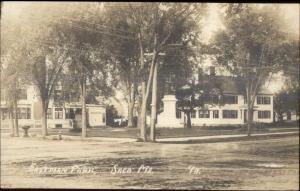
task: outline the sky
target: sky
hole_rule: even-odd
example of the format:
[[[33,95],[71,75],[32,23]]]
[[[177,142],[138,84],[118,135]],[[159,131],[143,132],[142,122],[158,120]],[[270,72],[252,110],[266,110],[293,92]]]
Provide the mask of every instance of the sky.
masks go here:
[[[207,43],[208,43],[214,35],[216,31],[224,29],[224,27],[220,19],[220,11],[218,8],[219,5],[216,3],[212,3],[208,5],[208,14],[204,21],[203,36],[206,38],[202,40]],[[280,5],[281,11],[282,11],[285,18],[284,19],[287,24],[287,28],[286,30],[290,33],[295,35],[299,37],[299,4],[282,4]],[[267,89],[268,89],[273,93],[275,93],[281,90],[284,85],[284,81],[282,75],[282,73],[279,73],[271,76],[273,77],[267,82],[266,83]],[[206,59],[204,62],[204,71],[208,71],[209,67],[213,64],[212,63],[210,59]],[[261,6],[265,6],[265,4],[261,4]],[[266,5],[270,5],[272,4],[268,4]],[[218,73],[218,68],[217,71]]]
[[[222,23],[220,20],[219,10],[218,7],[218,3],[208,3],[208,14],[204,21],[205,25],[203,32],[208,40],[210,39],[217,30],[222,28]],[[299,33],[299,4],[280,4],[280,6],[286,18],[286,22],[290,24],[287,25],[290,26],[291,31],[294,31],[295,33]],[[2,11],[2,17],[6,15],[7,12],[9,16],[13,15],[18,15],[22,10],[23,9],[32,2],[16,2],[13,1],[9,2],[3,2],[4,8]],[[53,3],[60,3],[58,2],[50,2]],[[261,4],[261,5],[265,5],[266,4]],[[42,2],[37,2],[40,3]]]
[[[217,3],[208,3],[208,12],[207,16],[203,19],[203,41],[208,43],[214,35],[216,31],[221,30],[224,28],[221,21],[220,16],[220,10]],[[287,30],[293,34],[296,34],[299,38],[299,4],[280,4],[281,9],[283,12],[288,27]],[[22,10],[25,9],[28,4],[33,2],[3,2],[3,6],[1,12],[1,19],[9,17],[13,18],[14,16],[19,17]],[[280,90],[284,84],[281,74],[273,75],[273,79],[267,84],[270,91],[274,93]],[[121,103],[126,104],[122,100],[122,94],[118,92],[116,97],[120,99]],[[208,68],[211,64],[211,60],[206,60],[204,66]],[[122,109],[124,113],[125,116],[127,109]],[[265,7],[265,4],[260,5]],[[122,107],[122,104],[118,107]],[[126,105],[123,106],[126,108]],[[57,3],[59,2],[54,2]]]
[[[214,33],[220,29],[223,29],[224,27],[220,19],[220,9],[217,7],[221,4],[217,3],[209,3],[208,6],[208,14],[204,21],[203,36],[206,36],[205,37],[204,41],[207,42],[213,37]],[[299,4],[280,4],[280,7],[285,17],[285,21],[286,21],[288,27],[290,27],[288,30],[295,34],[299,34]],[[271,5],[273,4],[260,4],[262,6]]]

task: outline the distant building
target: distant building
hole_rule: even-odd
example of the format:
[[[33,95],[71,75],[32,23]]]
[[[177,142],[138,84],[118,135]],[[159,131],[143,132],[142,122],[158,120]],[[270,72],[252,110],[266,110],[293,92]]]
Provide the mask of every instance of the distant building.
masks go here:
[[[78,99],[71,102],[60,105],[55,104],[54,100],[56,96],[55,95],[59,94],[61,90],[57,89],[55,92],[54,98],[50,100],[47,115],[47,120],[48,128],[72,128],[73,124],[80,126],[81,120],[81,104]],[[18,122],[20,126],[29,125],[36,127],[41,127],[42,108],[41,103],[39,99],[38,93],[34,86],[28,86],[25,88],[21,89],[18,102]],[[89,127],[106,126],[106,109],[105,105],[87,104],[87,123]],[[9,128],[9,115],[4,95],[6,91],[1,91],[1,111],[0,115],[1,123],[1,128]]]
[[[215,76],[215,71],[212,67],[210,74],[214,77],[209,79],[209,76],[199,76],[198,80],[205,77],[209,80],[212,80],[219,83],[223,93],[224,104],[218,104],[217,102],[214,104],[206,104],[201,108],[196,108],[191,114],[191,120],[192,126],[202,126],[231,125],[239,125],[247,123],[247,104],[243,94],[241,90],[237,87],[238,81],[236,78],[228,76]],[[177,109],[176,106],[177,100],[175,94],[171,95],[164,95],[163,102],[163,112],[158,115],[157,122],[157,127],[183,127],[186,120],[185,114]],[[273,123],[273,94],[263,87],[258,94],[255,101],[254,105],[253,122],[269,123]]]

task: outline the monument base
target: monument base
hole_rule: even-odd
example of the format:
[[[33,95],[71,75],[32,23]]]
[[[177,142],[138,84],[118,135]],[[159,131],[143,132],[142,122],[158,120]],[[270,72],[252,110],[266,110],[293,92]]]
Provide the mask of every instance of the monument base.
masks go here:
[[[157,127],[176,128],[180,128],[184,126],[183,123],[182,119],[176,118],[176,104],[177,100],[175,96],[176,95],[165,95],[162,101],[163,101],[164,105],[164,111],[160,114],[158,115],[157,122]]]

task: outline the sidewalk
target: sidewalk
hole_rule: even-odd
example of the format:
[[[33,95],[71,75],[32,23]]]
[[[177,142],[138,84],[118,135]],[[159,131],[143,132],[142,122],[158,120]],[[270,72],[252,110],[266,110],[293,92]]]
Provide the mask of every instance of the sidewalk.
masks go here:
[[[74,136],[66,135],[62,135],[62,141],[89,141],[106,142],[116,142],[120,143],[131,142],[136,142],[137,140],[138,139],[128,138],[122,138],[104,137],[87,137],[83,139],[81,136]],[[58,140],[58,135],[49,135],[51,136],[47,136],[46,139],[51,140]]]
[[[169,138],[157,139],[157,141],[162,143],[175,142],[181,142],[198,141],[207,141],[212,140],[217,142],[218,141],[223,141],[234,138],[234,140],[237,138],[247,138],[249,137],[245,134],[240,134],[238,135],[224,135],[210,136],[192,137],[174,138]],[[277,137],[282,135],[286,136],[287,135],[299,135],[299,131],[294,131],[290,132],[286,132],[268,133],[261,133],[251,134],[251,137],[248,138],[264,137],[277,136]]]
[[[237,140],[245,138],[251,138],[251,139],[260,137],[278,137],[282,136],[299,135],[299,131],[289,131],[291,132],[287,132],[265,133],[255,133],[250,136],[252,137],[248,137],[246,134],[230,135],[222,135],[208,136],[192,137],[170,138],[166,138],[156,139],[157,142],[162,143],[183,142],[197,141],[206,142],[216,142],[232,140]],[[102,137],[88,137],[84,139],[83,139],[79,136],[75,136],[63,135],[61,140],[70,141],[74,140],[87,141],[92,141],[113,142],[123,143],[130,142],[137,142],[137,138],[124,138]],[[50,135],[52,136],[47,136],[46,140],[47,139],[52,140],[57,140],[59,136],[55,135]]]

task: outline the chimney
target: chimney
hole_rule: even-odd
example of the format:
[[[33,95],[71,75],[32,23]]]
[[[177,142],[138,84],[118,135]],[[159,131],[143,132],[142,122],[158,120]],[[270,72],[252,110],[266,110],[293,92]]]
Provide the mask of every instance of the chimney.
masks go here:
[[[210,76],[215,76],[215,67],[214,66],[210,66]]]
[[[203,77],[203,69],[202,68],[198,68],[198,84],[202,83]]]

